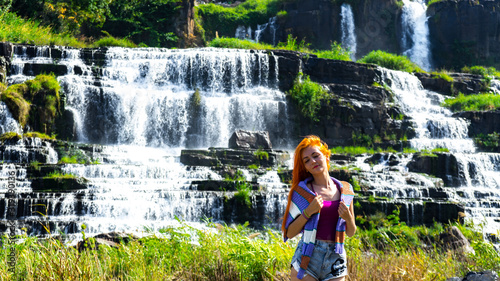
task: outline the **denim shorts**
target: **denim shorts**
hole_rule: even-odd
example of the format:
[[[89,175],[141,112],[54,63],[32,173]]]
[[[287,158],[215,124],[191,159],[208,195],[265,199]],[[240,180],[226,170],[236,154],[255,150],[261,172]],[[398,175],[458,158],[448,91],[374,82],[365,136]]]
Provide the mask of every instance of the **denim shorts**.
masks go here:
[[[345,276],[348,274],[347,269],[347,260],[345,252],[342,254],[335,253],[335,244],[322,241],[316,240],[311,259],[305,273],[320,281],[324,281]],[[298,272],[300,268],[303,240],[301,239],[297,246],[295,253],[292,259],[291,265]]]

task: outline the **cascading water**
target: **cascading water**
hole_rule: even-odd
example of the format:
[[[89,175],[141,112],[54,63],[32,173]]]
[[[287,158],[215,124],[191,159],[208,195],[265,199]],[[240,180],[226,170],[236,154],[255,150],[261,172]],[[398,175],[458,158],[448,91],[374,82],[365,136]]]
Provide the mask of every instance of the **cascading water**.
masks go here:
[[[341,7],[341,32],[342,36],[341,38],[342,46],[349,49],[351,58],[355,62],[356,48],[356,40],[355,29],[354,18],[351,6],[345,2]]]
[[[424,90],[417,77],[408,73],[388,70],[384,70],[385,80],[393,91],[398,103],[406,115],[412,118],[418,135],[410,141],[413,148],[431,150],[438,147],[450,149],[457,161],[461,183],[460,187],[453,188],[455,196],[453,200],[465,203],[467,215],[479,223],[486,221],[485,230],[495,233],[500,227],[500,223],[494,219],[500,217],[500,155],[495,153],[477,153],[473,140],[468,137],[468,125],[466,121],[458,118],[454,118],[449,110],[438,105],[445,99],[442,95],[431,91]]]
[[[427,9],[427,6],[424,0],[417,0],[413,1],[409,0],[403,0],[402,23],[402,34],[401,49],[403,50],[403,54],[407,56],[414,62],[427,71],[431,69],[432,65],[430,55],[429,31],[427,21],[428,21],[426,13]]]
[[[89,234],[107,231],[154,229],[173,224],[176,217],[192,222],[198,222],[205,217],[220,221],[223,202],[223,191],[191,191],[192,180],[221,180],[219,176],[208,168],[184,166],[179,160],[180,150],[187,147],[204,148],[215,146],[226,147],[231,134],[238,129],[270,131],[274,147],[286,147],[289,137],[287,111],[284,93],[278,90],[277,65],[272,54],[258,51],[217,49],[213,48],[177,50],[145,48],[137,49],[108,48],[100,68],[85,64],[82,51],[69,48],[61,48],[61,57],[55,61],[45,47],[38,47],[36,55],[28,55],[22,47],[16,47],[8,83],[20,83],[33,77],[28,70],[28,65],[38,63],[64,65],[68,73],[58,76],[66,101],[66,108],[74,113],[79,141],[105,144],[103,151],[95,156],[103,164],[95,165],[65,165],[64,171],[90,180],[89,189],[55,195],[36,193],[43,197],[31,202],[47,204],[47,218],[55,228],[67,232],[79,232],[79,227],[75,223],[86,223]],[[273,189],[278,188],[279,177],[266,174],[261,181],[263,186]],[[276,206],[268,211],[273,218],[283,210]],[[39,217],[25,216],[24,221],[36,223]],[[41,232],[41,226],[33,227],[34,234]],[[32,207],[27,206],[26,214],[32,214]],[[99,55],[97,50],[92,55]],[[23,182],[25,177],[18,177]]]

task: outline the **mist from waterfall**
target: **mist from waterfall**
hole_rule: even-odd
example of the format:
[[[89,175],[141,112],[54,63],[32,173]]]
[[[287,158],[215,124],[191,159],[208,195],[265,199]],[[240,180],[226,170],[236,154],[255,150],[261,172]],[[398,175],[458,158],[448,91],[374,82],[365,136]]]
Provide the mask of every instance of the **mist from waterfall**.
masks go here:
[[[343,3],[341,7],[341,37],[341,42],[342,46],[350,51],[350,56],[353,61],[355,61],[356,53],[356,38],[355,29],[354,18],[351,6],[347,3]]]
[[[417,64],[425,70],[428,71],[432,69],[429,37],[428,18],[426,14],[427,6],[424,0],[417,0],[413,1],[409,0],[403,0],[404,4],[402,14],[402,32],[401,47],[404,55],[408,56],[410,60]]]

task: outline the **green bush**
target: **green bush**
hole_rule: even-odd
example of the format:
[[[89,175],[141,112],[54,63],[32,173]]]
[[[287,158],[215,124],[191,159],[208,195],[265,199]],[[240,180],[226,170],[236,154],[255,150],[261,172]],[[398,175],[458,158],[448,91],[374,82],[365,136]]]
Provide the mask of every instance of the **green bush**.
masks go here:
[[[245,181],[237,181],[236,184],[236,188],[237,192],[234,195],[234,199],[235,197],[236,201],[247,206],[247,207],[251,207],[251,193],[252,191],[251,184]]]
[[[498,150],[499,145],[500,141],[500,134],[496,132],[494,132],[490,134],[482,134],[482,133],[473,138],[476,145],[488,151],[494,152]]]
[[[451,83],[454,81],[452,77],[446,72],[444,71],[440,71],[442,72],[431,72],[432,79],[433,78],[439,78]]]
[[[246,49],[251,49],[266,50],[273,49],[273,46],[272,46],[268,44],[252,42],[252,41],[238,39],[236,38],[228,38],[223,37],[219,38],[216,38],[209,42],[208,46],[211,47],[225,48]]]
[[[292,89],[288,93],[299,107],[301,112],[303,116],[317,122],[320,120],[318,114],[323,103],[329,104],[329,97],[328,93],[321,85],[310,80],[310,77],[301,73],[300,72],[295,80]]]
[[[341,45],[336,42],[333,42],[331,46],[331,50],[319,50],[314,52],[319,58],[332,59],[334,60],[351,61],[350,54],[350,52],[342,47]]]
[[[111,46],[120,47],[124,47],[133,48],[138,46],[131,41],[127,39],[121,39],[110,36],[108,36],[98,40],[92,44],[92,47],[102,47]]]
[[[453,112],[466,111],[492,111],[500,108],[500,96],[498,95],[487,93],[483,94],[469,95],[466,96],[460,93],[457,97],[453,98],[446,99],[441,105],[448,108]]]
[[[470,67],[466,66],[461,69],[461,72],[465,73],[469,73],[483,76],[484,77],[490,76],[491,77],[500,77],[500,72],[495,69],[494,67],[474,66]]]
[[[270,17],[275,16],[278,12],[279,0],[248,0],[235,7],[225,7],[211,3],[196,6],[197,13],[201,19],[202,26],[205,31],[205,35],[210,40],[217,37],[216,33],[220,36],[230,37],[234,36],[234,32],[239,25],[255,27],[259,24],[267,22]]]
[[[358,62],[363,63],[371,63],[379,65],[386,68],[394,70],[398,70],[412,73],[413,72],[425,72],[418,65],[412,62],[405,56],[400,56],[384,52],[385,51],[377,50],[376,51],[372,51],[358,61]]]

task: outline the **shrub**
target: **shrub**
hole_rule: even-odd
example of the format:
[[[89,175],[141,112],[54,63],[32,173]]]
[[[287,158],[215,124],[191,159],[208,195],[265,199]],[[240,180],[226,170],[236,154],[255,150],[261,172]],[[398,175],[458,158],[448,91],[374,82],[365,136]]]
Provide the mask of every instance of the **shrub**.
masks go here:
[[[236,188],[237,192],[234,195],[234,199],[235,197],[236,201],[249,207],[251,206],[251,190],[252,192],[251,184],[245,181],[237,181],[236,184]]]
[[[318,113],[323,103],[329,104],[329,96],[327,91],[320,85],[310,80],[309,76],[300,73],[295,80],[292,89],[288,93],[296,103],[300,109],[303,116],[317,122],[319,121]]]
[[[243,40],[235,38],[227,38],[221,37],[223,38],[216,38],[209,42],[208,46],[211,47],[225,48],[248,49],[253,49],[266,50],[274,48],[271,45],[262,43],[258,43],[246,40]]]
[[[128,39],[124,38],[116,38],[111,36],[107,36],[98,40],[92,44],[92,47],[102,47],[111,46],[120,47],[124,47],[133,48],[138,46]]]
[[[386,68],[394,70],[398,70],[412,73],[413,72],[425,72],[418,65],[412,62],[405,56],[400,56],[384,52],[380,50],[375,50],[377,51],[372,51],[358,61],[358,62],[363,63],[371,63],[379,65]]]
[[[432,79],[433,78],[439,78],[451,83],[454,81],[452,77],[447,73],[444,71],[440,71],[442,72],[431,72]]]
[[[347,61],[351,61],[350,54],[350,52],[342,47],[341,45],[336,42],[333,42],[330,50],[322,50],[324,51],[319,50],[314,52],[319,58],[331,59],[338,60]]]
[[[498,150],[500,138],[500,134],[496,132],[494,132],[490,134],[480,134],[473,138],[476,145],[488,151],[492,151],[493,152]]]
[[[466,66],[462,68],[461,71],[465,73],[469,73],[483,76],[484,77],[490,76],[493,77],[500,77],[500,72],[498,71],[493,67],[474,66],[470,67]]]

